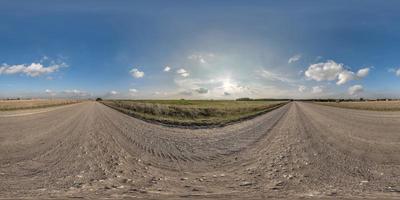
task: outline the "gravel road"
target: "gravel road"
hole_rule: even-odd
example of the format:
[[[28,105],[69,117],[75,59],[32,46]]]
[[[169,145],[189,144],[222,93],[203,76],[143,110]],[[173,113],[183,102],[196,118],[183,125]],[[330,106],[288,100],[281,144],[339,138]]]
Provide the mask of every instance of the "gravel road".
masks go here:
[[[293,102],[254,119],[220,128],[192,130],[166,127],[141,121],[121,113],[96,102],[86,102],[37,113],[0,116],[0,199],[13,198],[128,198],[133,197],[147,199],[220,199],[309,198],[384,198],[400,199],[400,112],[381,112],[344,109],[299,102]]]

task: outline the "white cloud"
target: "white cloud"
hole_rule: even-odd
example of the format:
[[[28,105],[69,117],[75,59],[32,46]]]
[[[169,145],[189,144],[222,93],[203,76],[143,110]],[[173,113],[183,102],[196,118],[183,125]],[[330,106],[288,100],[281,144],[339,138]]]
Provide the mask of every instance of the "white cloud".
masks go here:
[[[54,64],[47,67],[40,63],[33,63],[28,65],[24,64],[16,65],[11,65],[3,64],[3,65],[0,69],[0,75],[3,74],[9,75],[14,74],[24,74],[31,77],[35,77],[48,74],[53,73],[57,71],[62,67],[66,67],[68,65],[64,63],[56,64]]]
[[[288,63],[290,64],[291,63],[298,62],[296,61],[300,60],[301,56],[302,55],[299,54],[295,55],[290,58],[289,57]]]
[[[364,91],[363,88],[363,86],[361,85],[354,85],[350,87],[349,87],[348,91],[350,95],[357,95]]]
[[[364,68],[359,70],[358,69],[357,76],[357,77],[362,78],[366,77],[369,73],[370,69],[371,68]]]
[[[119,93],[118,92],[113,90],[109,92],[111,95],[115,95]]]
[[[302,93],[306,91],[307,89],[307,87],[303,85],[301,85],[298,87],[298,91]]]
[[[167,72],[168,72],[172,69],[168,66],[165,66],[164,70],[162,71]]]
[[[196,92],[200,94],[204,94],[208,93],[208,89],[206,88],[199,88],[195,90]]]
[[[344,68],[344,65],[331,60],[326,61],[328,62],[322,63],[311,64],[305,72],[305,76],[309,79],[315,80],[318,81],[326,81],[324,80],[331,81],[338,79],[337,80],[336,84],[341,85],[355,79],[359,79],[363,78],[367,76],[369,72],[369,68],[364,68],[359,70],[356,75],[354,72],[353,72]]]
[[[56,92],[51,91],[53,90],[47,89],[46,88],[45,92],[47,95],[54,96],[56,95]]]
[[[312,93],[317,94],[318,93],[322,93],[323,91],[323,86],[316,86],[312,87]]]
[[[339,73],[343,71],[343,64],[339,64],[331,60],[328,61],[324,63],[311,64],[305,72],[305,76],[310,79],[312,79],[318,81],[329,80],[331,81],[336,79],[339,74]]]
[[[202,64],[206,64],[207,63],[215,57],[215,55],[211,53],[202,53],[204,54],[198,53],[200,54],[193,54],[188,56],[189,61],[190,60],[193,60],[198,62]]]
[[[274,81],[289,82],[294,82],[293,80],[279,74],[274,73],[266,70],[264,69],[260,71],[257,71],[258,74],[264,78],[268,80]]]
[[[336,84],[338,85],[342,85],[352,80],[354,80],[355,76],[354,72],[348,71],[349,70],[345,70],[341,72],[340,72],[338,76],[338,80]]]
[[[134,68],[130,71],[130,72],[133,77],[136,78],[140,78],[144,77],[145,73],[144,72],[139,70],[140,69]]]
[[[190,74],[184,69],[182,68],[178,70],[175,72],[183,77],[188,77]]]
[[[128,90],[130,91],[128,92],[133,93],[137,93],[139,91],[136,89],[132,88]]]
[[[69,97],[82,97],[89,96],[91,95],[87,92],[78,90],[76,89],[72,89],[74,90],[65,90],[64,89],[63,94]]]
[[[393,72],[395,75],[400,77],[400,68],[396,69],[393,68],[389,69],[389,72]]]

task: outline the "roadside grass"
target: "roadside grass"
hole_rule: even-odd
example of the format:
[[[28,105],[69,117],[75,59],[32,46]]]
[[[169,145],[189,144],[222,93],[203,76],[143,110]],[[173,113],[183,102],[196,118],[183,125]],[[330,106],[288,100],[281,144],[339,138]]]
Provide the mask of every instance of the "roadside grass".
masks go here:
[[[31,100],[0,100],[0,111],[11,111],[18,110],[33,109],[50,107],[71,104],[81,102],[80,100],[75,100],[55,99],[51,100],[43,99],[35,99]]]
[[[334,102],[313,102],[317,104],[330,106],[343,108],[354,109],[362,110],[383,111],[400,111],[400,101],[367,101],[363,102],[338,102],[340,103]]]
[[[288,103],[281,101],[246,101],[212,100],[104,100],[102,103],[119,111],[134,117],[148,121],[161,123],[165,125],[189,127],[216,126],[223,126],[235,122],[251,118],[267,112]]]

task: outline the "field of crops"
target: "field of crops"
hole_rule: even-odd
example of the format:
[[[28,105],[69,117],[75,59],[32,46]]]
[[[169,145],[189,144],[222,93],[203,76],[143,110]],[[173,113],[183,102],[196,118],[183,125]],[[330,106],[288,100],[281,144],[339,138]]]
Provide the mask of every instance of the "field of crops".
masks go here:
[[[56,106],[65,105],[79,102],[78,100],[74,100],[56,99],[51,100],[43,99],[34,99],[32,100],[0,100],[0,111],[8,111],[25,109],[29,109],[42,108]]]
[[[240,101],[194,100],[108,100],[101,103],[132,116],[147,120],[156,121],[165,124],[188,126],[224,125],[225,124],[253,117],[285,104],[287,102],[277,101]]]
[[[365,110],[384,111],[400,111],[400,101],[365,101],[363,102],[338,102],[340,103],[332,102],[317,102],[317,104],[332,106],[337,107],[355,109]]]

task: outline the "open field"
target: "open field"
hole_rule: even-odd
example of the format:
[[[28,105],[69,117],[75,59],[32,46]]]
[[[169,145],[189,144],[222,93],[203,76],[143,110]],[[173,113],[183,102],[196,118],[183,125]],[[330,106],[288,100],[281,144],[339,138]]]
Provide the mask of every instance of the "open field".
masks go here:
[[[345,109],[300,102],[291,102],[256,118],[220,128],[202,129],[184,129],[167,127],[143,121],[124,114],[97,102],[89,101],[42,113],[22,116],[0,117],[0,199],[18,198],[27,199],[103,198],[118,199],[138,198],[143,199],[258,199],[274,198],[297,199],[400,199],[400,112],[381,112]]]
[[[104,104],[132,116],[146,120],[172,125],[189,126],[208,126],[212,125],[216,126],[223,125],[251,118],[269,111],[283,105],[288,102],[276,101],[246,101],[208,100],[107,100],[101,102]]]
[[[57,106],[71,104],[76,103],[82,101],[75,100],[55,99],[51,100],[45,99],[34,99],[32,100],[0,100],[0,111],[9,111],[26,109],[30,109],[43,108]]]
[[[381,111],[400,111],[400,101],[366,101],[362,102],[342,102],[338,103],[334,102],[314,102],[321,105],[333,106],[336,107],[354,109],[366,110]]]

